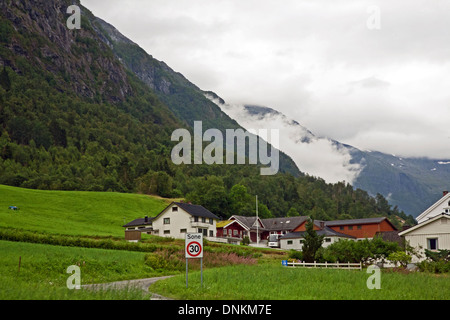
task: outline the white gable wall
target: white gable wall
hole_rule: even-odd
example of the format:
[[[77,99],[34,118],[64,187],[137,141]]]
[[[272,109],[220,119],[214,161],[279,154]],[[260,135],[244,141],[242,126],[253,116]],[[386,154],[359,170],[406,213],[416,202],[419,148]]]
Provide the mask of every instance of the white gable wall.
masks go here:
[[[426,221],[427,220],[443,213],[445,213],[450,214],[450,193],[448,193],[440,199],[434,204],[417,217],[416,219],[419,224]]]
[[[419,250],[422,256],[422,260],[426,258],[425,255],[425,249],[429,249],[429,243],[430,239],[437,239],[437,249],[450,249],[450,218],[446,216],[442,216],[441,218],[436,217],[434,221],[426,222],[422,225],[418,225],[411,231],[406,230],[404,234],[405,240],[408,241],[411,246]],[[414,256],[415,262],[419,261]]]

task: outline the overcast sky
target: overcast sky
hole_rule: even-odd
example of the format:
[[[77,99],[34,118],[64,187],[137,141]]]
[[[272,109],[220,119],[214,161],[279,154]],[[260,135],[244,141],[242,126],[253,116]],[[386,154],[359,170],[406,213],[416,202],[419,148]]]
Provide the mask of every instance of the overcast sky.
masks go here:
[[[262,105],[278,110],[297,121],[317,135],[326,136],[364,150],[376,150],[401,156],[421,156],[450,159],[450,0],[371,1],[357,0],[171,0],[81,0],[82,4],[99,17],[114,25],[120,32],[138,44],[156,59],[164,61],[202,89],[214,91],[228,103]]]

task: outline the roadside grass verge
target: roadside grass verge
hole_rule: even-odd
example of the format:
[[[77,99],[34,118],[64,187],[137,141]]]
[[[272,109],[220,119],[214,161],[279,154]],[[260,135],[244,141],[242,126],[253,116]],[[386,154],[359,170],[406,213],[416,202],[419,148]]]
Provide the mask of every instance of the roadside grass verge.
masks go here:
[[[153,269],[144,263],[145,253],[124,251],[73,247],[66,247],[43,244],[37,244],[18,242],[0,241],[1,262],[0,267],[0,300],[42,299],[40,300],[65,299],[75,300],[80,299],[149,299],[143,290],[133,289],[92,291],[88,290],[67,290],[66,282],[71,274],[65,272],[70,265],[79,265],[81,272],[81,284],[102,283],[124,280],[161,276],[161,272]],[[19,256],[21,262],[19,271]],[[164,272],[165,275],[171,272]]]
[[[436,276],[431,274],[417,273],[406,274],[391,272],[381,272],[381,289],[368,289],[366,283],[371,274],[357,270],[342,270],[291,268],[270,264],[251,265],[242,265],[204,270],[203,279],[203,288],[200,287],[200,272],[189,273],[189,287],[186,289],[185,275],[180,275],[155,283],[152,287],[152,291],[165,296],[177,299],[210,300],[309,300],[418,300],[448,299],[450,290],[450,276]]]

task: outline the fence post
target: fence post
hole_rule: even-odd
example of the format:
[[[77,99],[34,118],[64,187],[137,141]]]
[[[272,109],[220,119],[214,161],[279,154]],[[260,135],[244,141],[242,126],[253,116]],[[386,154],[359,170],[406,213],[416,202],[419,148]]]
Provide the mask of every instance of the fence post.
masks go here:
[[[327,268],[327,261],[325,261],[325,268]]]
[[[337,267],[339,270],[339,261],[337,261]]]
[[[348,260],[348,269],[350,269],[350,262]]]

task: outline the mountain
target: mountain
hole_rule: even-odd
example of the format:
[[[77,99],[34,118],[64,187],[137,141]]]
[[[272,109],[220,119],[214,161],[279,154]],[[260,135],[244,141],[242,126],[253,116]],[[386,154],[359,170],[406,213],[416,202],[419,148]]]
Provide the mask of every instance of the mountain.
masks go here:
[[[204,206],[225,219],[236,212],[242,215],[255,215],[254,199],[258,194],[258,211],[261,217],[308,215],[316,219],[327,220],[387,216],[399,227],[405,219],[410,225],[415,221],[396,208],[392,208],[383,196],[371,197],[363,190],[354,188],[348,183],[327,183],[322,179],[302,174],[290,156],[280,152],[280,173],[270,176],[260,176],[259,165],[175,165],[171,160],[171,151],[176,143],[170,140],[175,129],[192,130],[193,120],[202,120],[203,128],[232,129],[245,128],[225,112],[215,102],[226,103],[217,94],[200,89],[164,63],[155,59],[110,25],[96,17],[81,4],[81,29],[70,30],[66,25],[67,9],[74,2],[67,0],[41,1],[34,0],[14,1],[8,0],[1,3],[0,18],[0,184],[32,189],[102,191],[151,194],[167,197],[180,197]],[[262,112],[255,106],[247,106],[251,112]],[[314,136],[309,132],[303,141],[314,140]]]
[[[143,82],[151,88],[162,102],[166,104],[175,115],[188,127],[193,128],[194,121],[202,120],[203,131],[210,129],[218,129],[224,133],[226,129],[243,129],[235,120],[231,118],[207,97],[213,97],[218,100],[225,102],[214,92],[202,90],[188,80],[180,73],[174,71],[165,63],[154,58],[133,42],[120,33],[115,27],[99,18],[94,16],[92,23],[101,39],[108,45],[121,62]],[[301,174],[293,160],[282,151],[280,154],[280,171],[289,173],[298,176]]]
[[[327,182],[345,181],[350,182],[354,187],[365,190],[373,196],[380,194],[387,198],[391,204],[411,215],[417,216],[442,196],[442,191],[449,189],[450,173],[450,161],[444,159],[412,158],[400,157],[375,151],[361,150],[354,147],[329,138],[316,136],[309,130],[296,121],[288,118],[280,112],[268,107],[249,105],[229,105],[222,101],[211,99],[223,110],[236,119],[243,127],[272,127],[280,128],[282,143],[279,148],[292,157],[301,171],[314,176],[323,177]]]

